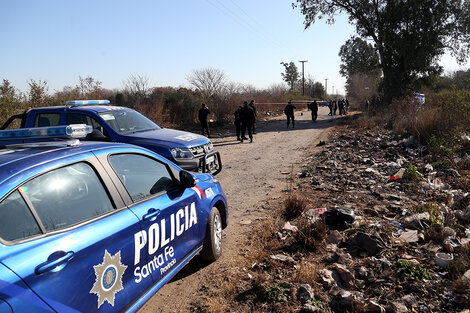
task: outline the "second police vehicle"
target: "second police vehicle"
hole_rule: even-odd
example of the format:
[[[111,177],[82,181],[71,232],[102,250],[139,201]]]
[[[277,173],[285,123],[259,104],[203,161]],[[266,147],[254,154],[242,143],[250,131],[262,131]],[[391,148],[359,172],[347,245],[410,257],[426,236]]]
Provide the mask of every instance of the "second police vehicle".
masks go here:
[[[20,128],[56,126],[74,124],[86,124],[92,127],[92,133],[87,136],[87,140],[92,140],[129,143],[144,147],[161,155],[189,171],[206,172],[215,175],[221,171],[222,164],[219,152],[215,150],[210,140],[206,137],[197,134],[161,127],[140,113],[129,108],[109,105],[110,100],[76,100],[66,102],[67,106],[41,107],[30,108],[21,114],[10,117],[0,129],[5,129],[15,120],[20,119]]]
[[[92,126],[76,125],[0,131],[0,144],[16,139],[22,139],[30,142],[0,147],[0,312],[134,312],[197,254],[209,261],[215,261],[221,254],[221,231],[229,223],[226,198],[219,183],[212,175],[205,173],[191,173],[148,149],[128,144],[85,141],[81,142],[71,137],[83,137],[92,131]],[[57,138],[66,136],[67,140],[46,142]]]

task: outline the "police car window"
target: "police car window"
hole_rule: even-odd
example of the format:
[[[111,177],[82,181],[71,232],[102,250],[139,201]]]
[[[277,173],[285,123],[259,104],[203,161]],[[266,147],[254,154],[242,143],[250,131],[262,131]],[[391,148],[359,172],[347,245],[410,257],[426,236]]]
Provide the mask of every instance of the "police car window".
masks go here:
[[[95,217],[113,210],[113,206],[105,189],[93,169],[87,163],[78,163],[51,171],[36,178],[30,181],[23,186],[23,192],[28,198],[32,204],[47,231],[51,231],[67,227]]]
[[[0,203],[0,237],[5,240],[9,241],[13,241],[27,238],[41,233],[40,229],[37,223],[28,207],[18,191],[15,191],[6,198]]]
[[[34,127],[40,127],[55,126],[59,126],[60,120],[60,113],[41,113],[36,115],[34,123]]]
[[[160,129],[160,127],[152,121],[143,115],[133,110],[116,110],[112,111],[108,111],[100,113],[99,114],[108,124],[111,127],[117,132],[121,134],[126,134]]]
[[[136,154],[118,154],[116,155],[111,155],[109,160],[113,168],[126,188],[133,201],[135,202],[158,193],[170,190],[174,187],[173,179],[165,165],[155,160],[145,156]]]
[[[89,116],[84,114],[74,113],[67,113],[66,118],[66,125],[75,124],[86,124],[92,126],[92,128],[98,130],[106,136],[105,129],[93,118]]]

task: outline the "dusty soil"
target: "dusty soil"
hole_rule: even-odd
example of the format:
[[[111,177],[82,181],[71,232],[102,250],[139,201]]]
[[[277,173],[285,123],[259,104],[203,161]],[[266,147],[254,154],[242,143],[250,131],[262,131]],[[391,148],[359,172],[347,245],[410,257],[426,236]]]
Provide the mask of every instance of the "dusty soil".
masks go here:
[[[216,135],[212,140],[217,150],[221,153],[223,164],[223,170],[217,177],[220,181],[228,198],[229,210],[229,225],[223,232],[223,254],[217,262],[210,264],[206,264],[196,257],[177,275],[143,306],[140,313],[159,312],[188,312],[196,310],[192,305],[204,292],[204,288],[217,288],[211,285],[211,276],[227,271],[233,262],[245,249],[243,244],[250,235],[250,231],[254,225],[271,213],[269,209],[271,202],[276,202],[289,187],[288,180],[291,174],[292,167],[302,160],[302,156],[326,136],[326,130],[334,126],[334,119],[327,115],[328,111],[327,107],[320,107],[317,123],[312,123],[310,112],[298,110],[295,114],[296,122],[295,128],[286,128],[285,116],[258,122],[253,144],[248,140],[243,143],[237,141],[233,130]]]

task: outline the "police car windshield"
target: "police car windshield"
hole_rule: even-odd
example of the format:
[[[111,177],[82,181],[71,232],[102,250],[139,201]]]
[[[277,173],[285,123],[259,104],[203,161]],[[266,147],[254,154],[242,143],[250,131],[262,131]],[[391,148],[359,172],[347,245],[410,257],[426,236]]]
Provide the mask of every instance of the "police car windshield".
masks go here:
[[[117,132],[121,134],[127,134],[161,129],[157,124],[153,122],[149,119],[136,111],[132,110],[116,110],[114,111],[108,111],[99,113],[100,116]]]

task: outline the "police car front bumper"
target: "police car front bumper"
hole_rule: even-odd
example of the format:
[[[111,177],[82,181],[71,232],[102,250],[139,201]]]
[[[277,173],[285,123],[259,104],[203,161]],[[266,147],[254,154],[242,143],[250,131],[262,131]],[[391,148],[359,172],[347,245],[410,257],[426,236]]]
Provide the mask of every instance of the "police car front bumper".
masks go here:
[[[209,173],[215,175],[219,173],[222,168],[222,164],[220,154],[217,150],[200,157],[186,160],[183,159],[173,160],[179,166],[184,169],[190,171],[205,173]]]

